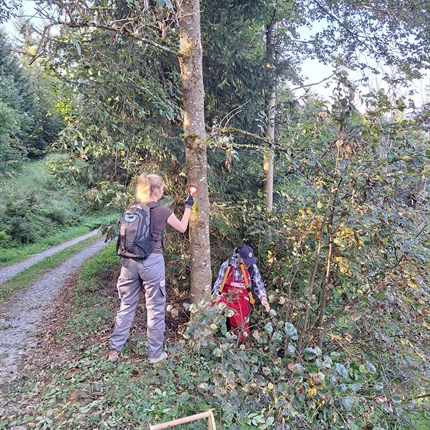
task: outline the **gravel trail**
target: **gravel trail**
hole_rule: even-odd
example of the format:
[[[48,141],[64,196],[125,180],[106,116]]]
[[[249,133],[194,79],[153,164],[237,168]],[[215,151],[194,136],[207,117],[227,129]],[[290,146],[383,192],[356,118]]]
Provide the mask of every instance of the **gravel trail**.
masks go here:
[[[66,280],[81,267],[85,260],[96,254],[108,244],[101,237],[99,240],[72,257],[59,266],[46,273],[31,286],[26,289],[17,292],[0,305],[0,387],[5,383],[9,383],[18,377],[20,359],[28,349],[35,346],[34,336],[40,331],[40,325],[44,316],[48,314]],[[0,269],[0,283],[16,275],[21,271],[46,257],[96,234],[96,231],[67,242],[36,255],[28,260],[6,268]]]
[[[98,230],[95,230],[86,234],[56,246],[37,254],[35,254],[27,260],[0,269],[0,284],[15,276],[27,268],[30,267],[45,258],[55,254],[64,249],[82,241],[97,234],[98,234]]]

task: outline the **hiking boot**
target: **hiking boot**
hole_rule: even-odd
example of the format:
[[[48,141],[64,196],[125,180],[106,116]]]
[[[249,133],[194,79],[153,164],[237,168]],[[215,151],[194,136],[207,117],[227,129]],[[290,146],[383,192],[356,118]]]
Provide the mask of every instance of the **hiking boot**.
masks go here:
[[[148,359],[151,364],[154,364],[159,362],[166,358],[168,356],[166,352],[162,352],[160,356],[156,358],[152,358]]]
[[[108,361],[113,362],[115,362],[119,360],[119,353],[115,350],[110,350],[107,357]]]

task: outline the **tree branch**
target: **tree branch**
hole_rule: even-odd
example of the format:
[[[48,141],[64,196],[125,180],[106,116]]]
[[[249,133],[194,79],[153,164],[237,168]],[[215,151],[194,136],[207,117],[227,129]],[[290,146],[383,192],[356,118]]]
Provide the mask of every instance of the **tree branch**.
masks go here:
[[[331,75],[326,78],[322,79],[321,81],[305,85],[299,86],[295,88],[291,89],[291,91],[296,91],[300,89],[306,88],[321,84],[322,83],[329,80],[330,79],[336,74],[332,73]]]
[[[231,127],[217,128],[209,128],[208,126],[208,132],[210,136],[215,136],[229,134],[233,134],[240,135],[252,138],[252,139],[264,144],[265,145],[271,145],[272,143],[269,139],[247,131]]]
[[[101,24],[97,24],[93,22],[73,22],[57,21],[51,25],[61,25],[66,26],[72,28],[94,28],[101,29],[117,33],[134,39],[146,44],[157,48],[163,51],[167,52],[180,58],[187,57],[183,54],[166,46],[160,44],[152,40],[145,37],[140,36],[136,34],[113,27]]]

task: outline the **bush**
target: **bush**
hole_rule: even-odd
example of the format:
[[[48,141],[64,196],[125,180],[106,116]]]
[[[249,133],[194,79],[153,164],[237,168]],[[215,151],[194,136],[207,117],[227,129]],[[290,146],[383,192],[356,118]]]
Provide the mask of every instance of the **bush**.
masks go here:
[[[202,362],[198,368],[204,367],[210,382],[183,388],[183,392],[206,403],[215,410],[225,429],[263,428],[306,429],[310,428],[331,429],[393,428],[403,428],[412,410],[419,411],[418,407],[393,394],[385,374],[378,364],[345,350],[329,350],[325,354],[319,347],[303,349],[302,360],[297,360],[296,351],[299,335],[295,327],[283,318],[284,313],[271,311],[271,316],[253,315],[251,319],[252,329],[250,338],[237,350],[235,336],[227,332],[225,325],[226,310],[223,304],[212,307],[202,302],[199,306],[191,306],[191,320],[187,325],[183,346],[193,362]],[[274,296],[275,303],[282,301],[280,296]]]

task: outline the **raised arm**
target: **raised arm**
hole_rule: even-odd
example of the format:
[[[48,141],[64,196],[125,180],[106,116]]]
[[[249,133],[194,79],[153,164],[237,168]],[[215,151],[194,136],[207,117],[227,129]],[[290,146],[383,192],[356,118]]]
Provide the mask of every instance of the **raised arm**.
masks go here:
[[[184,233],[186,230],[188,226],[191,210],[194,203],[194,200],[192,194],[188,195],[187,199],[185,203],[185,209],[181,220],[178,219],[174,213],[171,214],[167,220],[167,223],[176,230],[180,232],[180,233]]]
[[[191,208],[187,207],[185,209],[181,220],[178,219],[174,213],[171,214],[167,220],[167,223],[176,230],[180,232],[180,233],[184,233],[186,230],[188,226],[191,210]]]

